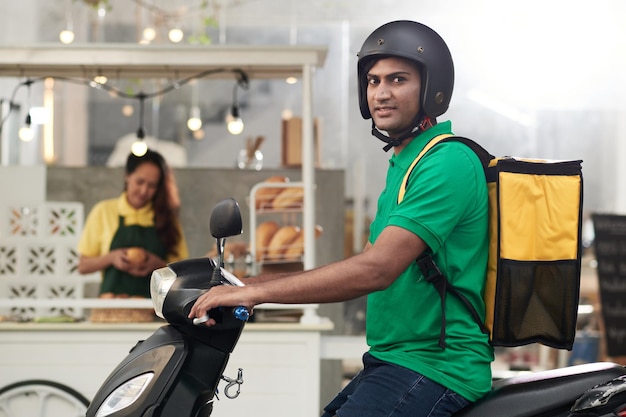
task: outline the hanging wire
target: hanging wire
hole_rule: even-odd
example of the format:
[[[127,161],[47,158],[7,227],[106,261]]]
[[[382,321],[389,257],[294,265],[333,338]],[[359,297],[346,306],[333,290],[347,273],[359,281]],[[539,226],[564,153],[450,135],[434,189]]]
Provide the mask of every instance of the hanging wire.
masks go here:
[[[240,110],[238,96],[238,88],[247,89],[249,88],[249,81],[246,73],[240,70],[236,70],[236,82],[233,86],[232,104],[230,114],[227,120],[227,128],[230,133],[234,135],[240,134],[243,130],[243,122],[240,115]]]
[[[47,78],[52,78],[56,80],[85,86],[99,90],[103,90],[113,94],[118,97],[129,99],[136,99],[140,100],[141,120],[143,120],[143,103],[146,99],[150,99],[164,95],[172,91],[180,88],[193,80],[207,77],[219,73],[230,72],[234,73],[237,81],[237,85],[244,89],[249,89],[249,80],[247,75],[242,69],[235,69],[217,68],[204,71],[180,80],[175,80],[163,89],[154,91],[150,93],[141,92],[134,94],[125,92],[106,83],[101,84],[89,79],[85,76],[86,79],[78,79],[60,76],[54,77],[40,77],[26,80],[18,84],[14,89],[9,100],[9,110],[5,116],[0,121],[0,132],[2,131],[2,127],[12,112],[14,108],[19,107],[15,102],[16,95],[20,88],[26,86],[30,87],[34,83],[43,81]],[[140,128],[144,134],[142,121]]]
[[[17,85],[13,90],[11,96],[9,100],[9,109],[4,117],[0,121],[0,132],[2,131],[2,127],[14,109],[21,107],[15,103],[15,98],[18,92],[21,87],[26,86],[30,87],[33,83],[44,80],[46,78],[44,77],[33,79],[29,79]]]
[[[140,92],[138,96],[139,102],[139,119],[140,123],[137,132],[137,138],[141,139],[142,141],[145,137],[144,122],[144,107],[146,96],[145,94],[141,93]]]

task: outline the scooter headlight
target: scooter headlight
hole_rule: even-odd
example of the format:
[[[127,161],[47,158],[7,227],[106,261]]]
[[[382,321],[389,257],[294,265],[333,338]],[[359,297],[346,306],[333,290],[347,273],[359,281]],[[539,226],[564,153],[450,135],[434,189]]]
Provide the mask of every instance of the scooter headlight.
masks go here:
[[[155,312],[161,318],[165,319],[162,312],[165,299],[172,285],[177,277],[176,273],[169,267],[164,267],[153,271],[151,278],[150,291],[151,289],[151,297]]]
[[[149,372],[138,376],[126,382],[120,386],[108,396],[99,408],[95,416],[96,417],[105,417],[115,413],[133,404],[141,395],[148,386],[154,376],[154,372]]]

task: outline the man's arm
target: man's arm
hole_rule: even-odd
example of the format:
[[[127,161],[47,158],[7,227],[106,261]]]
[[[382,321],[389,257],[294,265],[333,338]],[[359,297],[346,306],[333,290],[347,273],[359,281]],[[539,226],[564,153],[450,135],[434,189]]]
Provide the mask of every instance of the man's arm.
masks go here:
[[[399,227],[388,226],[380,235],[374,244],[363,252],[341,261],[307,271],[285,275],[276,279],[266,276],[249,279],[245,287],[218,286],[213,288],[198,299],[192,308],[189,317],[203,317],[208,310],[220,306],[232,306],[243,305],[250,309],[259,304],[266,303],[298,304],[339,302],[356,298],[371,292],[385,289],[426,249],[426,245],[418,236],[407,230]],[[214,324],[210,319],[208,325]]]
[[[302,274],[302,271],[295,271],[297,272],[275,273],[258,275],[253,277],[248,277],[243,280],[246,285],[251,285],[279,279],[283,279],[295,275]],[[363,250],[364,253],[366,251],[371,247],[371,243],[367,242]]]

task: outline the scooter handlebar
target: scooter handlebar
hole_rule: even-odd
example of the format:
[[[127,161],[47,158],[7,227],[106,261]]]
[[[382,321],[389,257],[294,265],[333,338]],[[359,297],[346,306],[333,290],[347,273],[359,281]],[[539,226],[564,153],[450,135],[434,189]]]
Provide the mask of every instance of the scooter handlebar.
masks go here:
[[[244,306],[238,306],[233,309],[233,316],[237,319],[243,321],[247,321],[250,316],[249,310]],[[199,318],[193,318],[193,325],[200,325],[211,319],[208,313],[203,316]]]
[[[238,306],[233,309],[233,314],[235,318],[242,321],[246,321],[249,319],[250,315],[249,309],[243,306]]]

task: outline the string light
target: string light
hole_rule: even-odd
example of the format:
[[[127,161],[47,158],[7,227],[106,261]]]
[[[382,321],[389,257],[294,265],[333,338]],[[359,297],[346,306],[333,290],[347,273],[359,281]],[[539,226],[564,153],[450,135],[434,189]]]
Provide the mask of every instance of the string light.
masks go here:
[[[147,96],[141,92],[138,97],[139,97],[140,103],[139,101],[140,124],[136,134],[138,140],[134,142],[131,146],[131,152],[136,156],[140,157],[144,155],[147,151],[148,147],[144,139],[145,138],[144,121],[144,103]]]
[[[15,104],[15,97],[20,87],[28,86],[30,95],[30,87],[33,83],[47,79],[63,81],[82,85],[109,92],[112,96],[130,99],[138,99],[140,103],[140,125],[137,131],[137,140],[133,145],[133,152],[144,154],[147,150],[147,146],[144,140],[145,135],[144,124],[144,100],[161,96],[171,91],[179,89],[185,84],[217,73],[230,72],[236,74],[237,81],[233,91],[233,105],[226,119],[230,133],[236,135],[242,133],[244,127],[237,98],[237,88],[249,89],[247,74],[243,70],[218,68],[204,71],[189,77],[174,81],[163,89],[149,93],[132,94],[118,89],[108,84],[102,84],[91,79],[79,80],[61,76],[55,77],[42,77],[35,79],[29,79],[20,83],[15,87],[11,96],[9,110],[0,121],[0,130],[10,115],[19,105]],[[31,126],[34,122],[31,115],[30,104],[24,125],[17,134],[21,140],[28,141],[34,139],[35,134]],[[201,126],[193,132],[193,137],[197,140],[203,139],[205,133]],[[132,106],[127,105],[123,107],[123,114],[129,117],[133,112]]]
[[[59,33],[59,37],[60,41],[64,44],[70,44],[74,41],[75,37],[75,35],[73,31],[69,29],[65,29]]]
[[[237,92],[239,87],[245,89],[249,89],[249,84],[247,76],[244,72],[238,70],[237,75],[238,73],[237,81],[233,88],[233,102],[230,113],[226,116],[227,130],[233,135],[238,135],[242,133],[244,129],[244,123],[240,115],[240,111]]]
[[[170,41],[174,43],[178,43],[182,41],[184,35],[183,31],[179,28],[172,28],[168,33],[168,37]]]
[[[100,1],[98,4],[98,7],[97,12],[98,18],[102,19],[106,16],[107,12],[106,5],[104,1]]]
[[[142,33],[142,43],[149,43],[153,41],[156,37],[156,31],[154,28],[150,27],[145,27]]]
[[[202,128],[202,122],[200,114],[200,109],[198,105],[198,88],[196,80],[195,80],[190,83],[192,88],[191,93],[192,103],[190,111],[190,116],[187,122],[187,126],[190,131],[195,132]]]
[[[27,142],[32,141],[34,137],[34,133],[31,127],[32,121],[30,111],[30,105],[31,97],[30,99],[31,91],[31,86],[34,81],[32,80],[27,80],[24,84],[28,86],[28,104],[27,113],[24,126],[20,128],[18,132],[18,136],[22,141]]]
[[[106,84],[108,80],[108,79],[105,75],[99,74],[96,76],[95,76],[93,80],[97,83],[101,85]]]
[[[31,127],[31,119],[30,110],[27,114],[24,126],[23,127],[19,129],[18,134],[19,138],[24,142],[28,142],[32,141],[34,137],[34,133]]]
[[[200,111],[199,107],[195,106],[192,106],[190,112],[190,117],[187,121],[187,128],[193,132],[198,131],[202,126],[202,121],[200,117]]]
[[[59,40],[64,44],[70,44],[74,41],[75,37],[73,30],[73,23],[71,5],[70,1],[66,0],[66,28],[59,33]]]
[[[231,112],[227,116],[226,120],[227,124],[227,130],[233,135],[238,135],[242,133],[244,129],[244,124],[239,114],[239,107],[236,103],[231,108]]]
[[[143,140],[136,140],[131,146],[131,152],[136,156],[140,157],[146,154],[148,147],[145,141]]]

